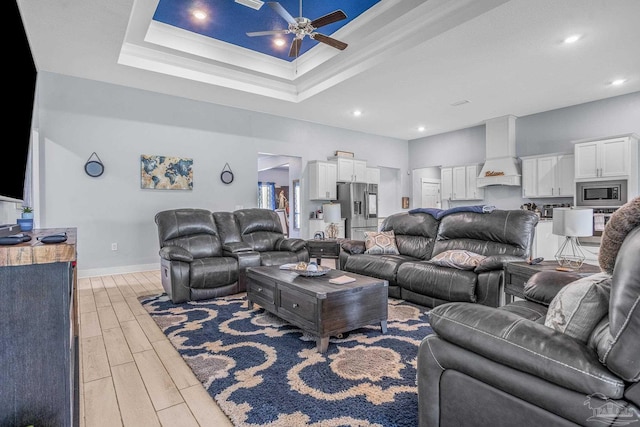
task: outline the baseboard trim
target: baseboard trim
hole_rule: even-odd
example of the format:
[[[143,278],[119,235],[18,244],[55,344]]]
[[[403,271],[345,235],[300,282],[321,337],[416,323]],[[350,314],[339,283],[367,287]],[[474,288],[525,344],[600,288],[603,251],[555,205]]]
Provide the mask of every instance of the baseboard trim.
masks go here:
[[[88,269],[78,269],[78,277],[81,278],[93,277],[120,274],[133,273],[138,272],[160,270],[160,264],[158,263],[156,264],[146,264],[140,265],[122,266],[106,268]]]

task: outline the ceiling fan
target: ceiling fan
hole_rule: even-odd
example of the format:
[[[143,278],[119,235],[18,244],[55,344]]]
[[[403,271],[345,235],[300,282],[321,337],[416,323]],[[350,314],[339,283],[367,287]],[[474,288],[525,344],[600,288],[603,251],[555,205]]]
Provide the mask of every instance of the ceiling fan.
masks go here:
[[[289,57],[297,57],[299,53],[304,37],[307,36],[319,42],[323,43],[343,51],[348,45],[343,42],[315,31],[317,29],[321,27],[347,18],[346,14],[341,10],[337,10],[313,20],[302,17],[302,0],[300,0],[300,16],[295,18],[278,2],[266,2],[270,7],[283,18],[288,22],[288,29],[266,31],[250,32],[246,33],[249,37],[285,34],[294,34],[295,36],[291,44],[289,53]]]

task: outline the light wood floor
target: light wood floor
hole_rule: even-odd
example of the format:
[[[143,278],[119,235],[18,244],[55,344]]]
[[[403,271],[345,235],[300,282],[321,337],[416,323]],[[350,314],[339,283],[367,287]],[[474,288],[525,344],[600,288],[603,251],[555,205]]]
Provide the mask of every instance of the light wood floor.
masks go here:
[[[151,426],[208,426],[223,427],[232,425],[202,386],[178,353],[136,298],[145,295],[156,295],[163,292],[161,284],[159,271],[146,272],[78,279],[79,336],[80,348],[80,427]]]

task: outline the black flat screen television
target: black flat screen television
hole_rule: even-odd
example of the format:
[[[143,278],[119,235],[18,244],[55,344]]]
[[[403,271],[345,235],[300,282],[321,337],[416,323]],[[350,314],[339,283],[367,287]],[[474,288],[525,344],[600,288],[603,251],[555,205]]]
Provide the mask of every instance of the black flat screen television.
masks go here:
[[[13,56],[5,69],[5,80],[12,89],[6,92],[10,96],[6,100],[5,109],[8,113],[4,135],[5,143],[2,144],[3,172],[0,182],[0,200],[23,200],[25,175],[31,134],[33,110],[37,77],[37,72],[18,6],[16,0],[2,1],[5,18],[6,16],[11,24],[11,35],[8,40],[15,46],[11,50]]]

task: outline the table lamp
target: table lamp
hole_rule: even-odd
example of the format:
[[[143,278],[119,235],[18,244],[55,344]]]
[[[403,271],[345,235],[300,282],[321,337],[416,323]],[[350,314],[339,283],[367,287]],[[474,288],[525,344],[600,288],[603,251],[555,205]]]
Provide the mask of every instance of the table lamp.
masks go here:
[[[578,237],[588,237],[593,235],[593,209],[581,208],[553,208],[553,224],[552,233],[556,235],[565,236],[565,239],[556,253],[555,258],[561,267],[575,268],[579,269],[586,258],[580,244]]]
[[[339,228],[337,223],[341,222],[342,218],[341,213],[341,204],[324,204],[323,207],[324,222],[329,224],[326,228],[327,237],[331,239],[336,239],[338,236]]]

